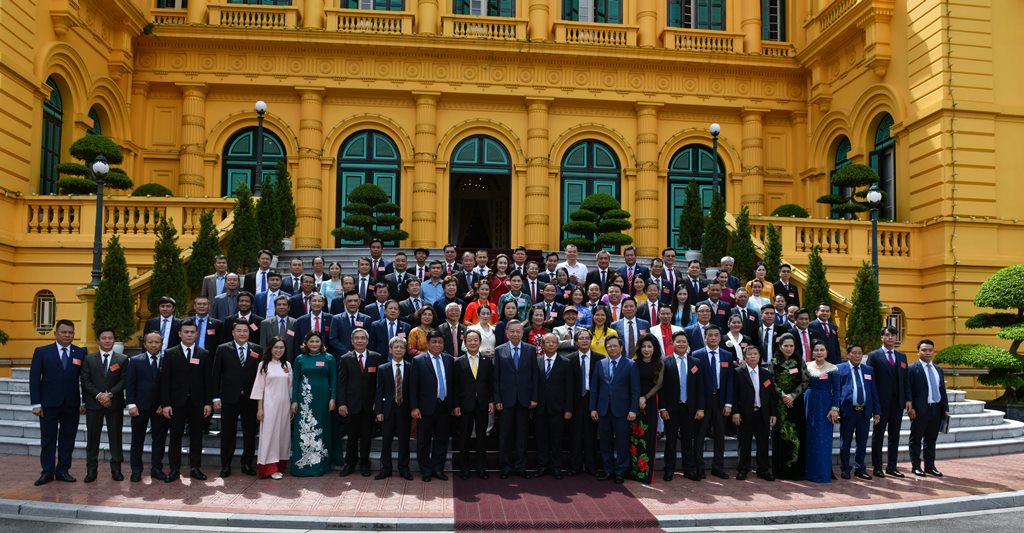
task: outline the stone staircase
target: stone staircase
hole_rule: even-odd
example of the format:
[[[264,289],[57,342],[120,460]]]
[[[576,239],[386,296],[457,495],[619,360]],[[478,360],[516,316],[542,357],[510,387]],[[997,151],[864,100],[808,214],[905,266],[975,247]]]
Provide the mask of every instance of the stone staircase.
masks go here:
[[[937,455],[940,460],[963,457],[988,456],[1024,452],[1024,423],[1003,418],[1003,412],[985,409],[984,401],[966,399],[963,391],[949,391],[952,418],[950,432],[938,435]],[[15,368],[11,378],[0,378],[0,453],[36,456],[40,455],[40,432],[38,420],[31,412],[28,388],[28,368]],[[208,457],[204,462],[208,468],[218,464],[219,436],[204,436],[204,456]],[[75,459],[85,459],[86,427],[83,415],[76,438]],[[909,438],[909,420],[905,418],[900,441],[901,461],[907,461],[907,445]],[[729,438],[726,442],[727,462],[734,463],[737,444],[736,439]],[[126,455],[130,441],[130,417],[126,414],[123,440]],[[106,461],[109,448],[105,427],[101,440],[101,461]],[[833,440],[833,454],[838,455],[839,440],[837,431]],[[214,415],[213,430],[219,428],[219,415]],[[374,455],[376,459],[380,440],[374,440]],[[711,447],[708,442],[706,456],[711,457]],[[240,437],[237,446],[241,451]]]

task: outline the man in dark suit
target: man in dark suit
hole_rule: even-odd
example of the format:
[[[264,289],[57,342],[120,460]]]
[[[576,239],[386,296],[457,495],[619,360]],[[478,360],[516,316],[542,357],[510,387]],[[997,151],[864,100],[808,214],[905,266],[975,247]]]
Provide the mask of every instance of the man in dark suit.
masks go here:
[[[423,481],[428,482],[435,477],[443,481],[449,479],[444,472],[450,434],[450,416],[460,416],[461,410],[457,405],[458,385],[454,370],[454,359],[448,354],[443,352],[443,337],[435,330],[427,334],[428,351],[415,357],[412,363],[411,411],[412,418],[418,420],[416,441],[417,445],[417,457]]]
[[[562,437],[566,423],[573,418],[573,393],[575,389],[573,379],[573,371],[567,359],[558,355],[559,339],[552,333],[545,334],[542,342],[543,356],[537,358],[540,384],[538,394],[538,404],[534,414],[538,467],[534,477],[539,477],[549,472],[555,479],[562,479]]]
[[[166,350],[180,343],[179,331],[182,322],[174,316],[176,305],[175,300],[169,296],[161,296],[158,300],[158,308],[159,316],[148,318],[143,329],[143,334],[153,331],[160,332],[164,343],[161,349]]]
[[[648,267],[638,264],[637,261],[636,248],[633,246],[628,246],[623,251],[623,258],[626,264],[615,271],[626,279],[626,286],[628,293],[632,296],[636,297],[635,289],[632,283],[636,277],[640,277],[646,280],[650,278],[650,271]]]
[[[476,288],[480,281],[486,279],[474,270],[475,260],[473,253],[467,251],[463,254],[461,268],[451,275],[455,277],[457,284],[457,295],[462,299],[466,301],[472,301],[475,297]]]
[[[661,258],[663,262],[662,287],[662,303],[667,305],[670,304],[676,288],[683,278],[682,272],[675,267],[676,253],[675,249],[671,247],[662,249]]]
[[[392,270],[390,261],[383,257],[383,243],[380,238],[374,237],[369,244],[369,250],[371,266],[370,275],[374,283],[382,283],[387,273]]]
[[[875,384],[879,398],[880,421],[874,426],[872,433],[872,462],[875,476],[880,477],[887,475],[899,478],[905,477],[897,467],[899,441],[903,412],[910,409],[907,356],[894,348],[898,333],[895,328],[888,326],[881,330],[882,347],[869,353],[867,363],[874,370]],[[883,444],[887,430],[889,434],[887,460],[883,473]]]
[[[368,331],[372,322],[369,316],[359,311],[361,301],[357,292],[352,290],[345,293],[343,298],[344,304],[344,311],[339,314],[333,314],[330,326],[329,346],[332,354],[345,354],[352,350],[351,338],[353,330],[360,328]]]
[[[792,283],[791,279],[792,269],[791,265],[783,263],[779,269],[779,280],[773,284],[774,294],[781,295],[785,298],[787,307],[794,306],[800,307],[800,298],[798,288]]]
[[[361,257],[357,259],[357,275],[355,281],[356,283],[355,288],[358,292],[360,296],[362,304],[366,304],[373,300],[373,288],[375,284],[370,272],[372,265],[368,257]]]
[[[462,345],[466,332],[466,326],[461,323],[460,318],[464,312],[462,306],[457,303],[452,302],[445,306],[444,313],[445,321],[436,327],[444,339],[444,351],[456,358],[461,357],[464,353]]]
[[[301,292],[301,278],[304,272],[304,261],[300,258],[296,257],[291,259],[289,263],[289,275],[283,276],[282,285],[282,290],[293,295]]]
[[[480,354],[481,336],[478,331],[471,330],[465,333],[466,354],[455,360],[455,374],[459,393],[457,405],[461,410],[459,421],[460,477],[467,480],[473,467],[480,479],[487,479],[488,475],[485,468],[486,450],[485,444],[489,415],[494,412],[493,395],[493,360]],[[475,449],[475,460],[471,457]]]
[[[788,328],[776,323],[776,310],[771,304],[764,304],[761,309],[761,323],[757,332],[757,336],[753,339],[760,349],[762,360],[760,364],[765,365],[770,364],[774,357],[777,340],[780,335],[789,332]]]
[[[240,290],[240,281],[238,275],[234,273],[228,273],[225,277],[225,288],[222,293],[213,298],[212,303],[211,315],[215,318],[222,321],[233,315],[237,312],[237,297]]]
[[[641,394],[639,383],[639,373],[634,362],[622,354],[623,346],[622,341],[618,336],[605,337],[605,347],[609,356],[601,361],[592,379],[590,404],[591,418],[598,423],[604,471],[597,479],[601,481],[613,478],[616,484],[622,484],[630,463],[629,448],[629,422],[635,420],[639,407],[638,401]]]
[[[218,295],[224,291],[228,265],[227,257],[223,255],[217,255],[213,258],[215,273],[205,276],[202,283],[200,295],[212,301]]]
[[[415,312],[421,307],[427,305],[421,294],[421,284],[419,279],[413,277],[406,280],[406,291],[409,297],[399,302],[399,311],[400,319],[408,323],[413,322]]]
[[[749,300],[749,295],[745,288],[739,288],[735,294],[736,304],[732,309],[731,313],[739,315],[743,321],[743,325],[741,333],[752,339],[756,338],[758,329],[761,322],[759,314],[751,311],[746,307]]]
[[[193,300],[193,309],[195,313],[193,319],[196,325],[198,333],[197,344],[212,354],[220,343],[222,336],[223,322],[209,315],[210,305],[210,300],[202,295]]]
[[[369,350],[381,353],[380,350],[387,352],[387,348],[389,340],[395,336],[406,338],[412,328],[408,323],[399,320],[399,308],[398,303],[393,300],[389,300],[385,305],[385,318],[371,323],[368,332],[370,336],[370,343]]]
[[[744,352],[744,364],[734,370],[735,392],[734,409],[732,413],[732,421],[738,428],[739,450],[736,480],[745,480],[749,471],[752,439],[756,439],[757,476],[767,481],[774,481],[769,458],[769,437],[771,429],[776,423],[775,389],[773,385],[774,376],[766,365],[758,365],[763,358],[758,346],[748,345]]]
[[[910,404],[909,415],[911,422],[909,449],[914,474],[918,476],[930,475],[939,477],[943,474],[937,470],[935,463],[935,446],[938,434],[944,422],[949,416],[948,398],[942,369],[933,363],[934,353],[934,343],[928,339],[922,339],[917,345],[919,361],[910,366],[908,374]],[[924,457],[924,469],[921,468],[921,460],[922,448]]]
[[[219,346],[213,359],[212,382],[213,410],[221,412],[220,457],[221,468],[220,477],[225,478],[231,475],[231,466],[236,446],[238,422],[241,418],[243,440],[243,450],[241,460],[241,471],[248,475],[256,475],[255,459],[257,423],[257,401],[250,399],[262,348],[249,342],[251,329],[243,322],[237,322],[231,331],[232,340]]]
[[[383,305],[389,298],[389,290],[385,282],[381,281],[376,283],[373,288],[373,300],[367,303],[363,307],[363,313],[371,317],[371,322],[379,320],[384,318],[383,309]]]
[[[411,418],[409,409],[412,376],[410,363],[404,361],[407,348],[407,341],[399,337],[389,340],[390,359],[378,367],[373,410],[376,416],[376,421],[382,424],[381,470],[374,479],[381,480],[392,476],[392,445],[396,436],[398,440],[398,468],[400,476],[407,480],[413,480],[409,467]]]
[[[269,288],[265,291],[255,293],[255,302],[254,309],[257,314],[266,317],[272,317],[275,313],[275,301],[278,296],[290,297],[291,294],[281,290],[281,277],[279,273],[272,271],[267,276]]]
[[[212,402],[210,386],[211,374],[210,353],[196,343],[198,331],[192,317],[183,321],[181,331],[181,344],[165,352],[161,370],[161,402],[164,417],[169,420],[170,428],[169,451],[168,451],[170,471],[167,478],[167,483],[180,479],[182,440],[186,424],[190,430],[189,449],[190,477],[195,480],[204,480],[208,477],[201,471],[204,424],[205,418],[212,415]]]
[[[374,430],[374,414],[373,409],[378,367],[386,361],[380,353],[368,350],[369,336],[365,329],[357,328],[351,335],[352,350],[341,356],[338,361],[338,374],[336,403],[338,414],[343,417],[348,439],[346,450],[346,462],[340,475],[344,477],[352,474],[358,466],[363,476],[370,476],[370,443]]]
[[[694,436],[705,414],[705,375],[708,370],[702,366],[702,360],[691,356],[687,337],[684,331],[678,331],[672,335],[673,353],[664,356],[663,384],[657,396],[661,417],[665,423],[664,480],[671,481],[676,471],[677,444],[680,449],[682,472],[687,479],[698,480],[697,463],[701,459],[696,456],[694,450]]]
[[[569,475],[586,472],[596,475],[600,464],[597,455],[597,425],[590,415],[590,396],[592,379],[598,367],[599,361],[605,356],[591,350],[592,335],[589,330],[583,329],[576,331],[574,339],[577,349],[569,358],[570,365],[573,370],[573,383],[576,384],[573,394],[573,416],[571,420],[570,439],[570,464]]]
[[[541,292],[542,300],[534,303],[533,308],[543,308],[545,311],[544,327],[550,331],[565,324],[562,315],[564,305],[555,301],[557,293],[557,289],[555,284],[552,282],[544,284]]]
[[[309,299],[316,289],[315,281],[312,275],[308,274],[301,274],[300,290],[297,292],[291,292],[290,303],[290,308],[289,315],[294,318],[298,318],[303,315],[309,312]]]
[[[509,267],[511,272],[516,270],[525,276],[527,268],[527,257],[528,259],[527,249],[523,246],[518,246],[513,250],[512,257],[512,262]]]
[[[32,413],[40,418],[41,442],[40,460],[42,471],[40,478],[34,483],[37,487],[55,479],[67,482],[76,482],[69,472],[81,412],[80,399],[80,370],[86,354],[84,349],[73,345],[75,323],[62,319],[57,321],[54,331],[56,342],[35,349],[31,363],[29,384]]]
[[[873,479],[867,472],[865,461],[867,440],[870,423],[876,426],[880,420],[879,399],[875,384],[873,368],[863,363],[863,348],[855,343],[847,347],[847,361],[837,366],[840,385],[840,446],[841,474],[843,479],[851,479],[850,451],[853,438],[856,434],[855,473],[857,478],[865,480]]]
[[[236,323],[245,323],[250,330],[250,338],[259,339],[259,328],[265,317],[259,315],[252,310],[252,306],[254,299],[252,294],[245,291],[239,291],[237,298],[237,313],[224,320],[224,325],[221,332],[227,337],[222,337],[222,343],[230,341],[233,329]]]
[[[790,330],[795,339],[795,352],[794,356],[802,360],[806,363],[813,361],[811,354],[811,347],[818,338],[817,334],[809,329],[810,319],[810,313],[806,308],[801,308],[794,313],[795,327]]]
[[[610,258],[610,254],[606,251],[602,250],[597,253],[596,258],[597,267],[593,270],[589,270],[585,280],[585,285],[588,286],[595,283],[599,285],[602,293],[606,291],[609,276],[614,272],[609,268]]]
[[[704,341],[706,330],[714,324],[710,324],[711,314],[711,308],[709,304],[703,302],[695,306],[695,311],[697,318],[697,323],[683,328],[688,337],[690,349],[695,351],[705,347]]]
[[[162,413],[160,402],[160,376],[162,339],[159,333],[154,331],[144,334],[144,352],[130,359],[125,378],[125,389],[128,412],[131,417],[131,435],[130,462],[132,472],[130,478],[133,483],[141,481],[143,466],[143,451],[147,429],[151,432],[151,464],[150,471],[152,479],[163,481],[167,479],[162,467],[165,452],[168,424]]]
[[[650,324],[655,325],[659,323],[658,310],[661,307],[669,308],[669,305],[660,303],[660,291],[659,286],[652,282],[648,284],[645,290],[647,301],[639,305],[637,313],[638,317],[649,322]]]
[[[300,353],[301,344],[304,340],[306,335],[311,331],[317,331],[321,334],[321,338],[329,338],[330,330],[333,317],[329,314],[323,312],[325,301],[324,296],[318,293],[313,293],[309,299],[310,307],[310,312],[296,319],[294,327],[294,335],[291,340],[293,344],[291,353],[296,354]]]
[[[725,429],[726,420],[731,417],[733,406],[734,357],[732,352],[720,346],[722,332],[715,325],[710,325],[705,329],[704,347],[692,352],[692,356],[701,360],[703,366],[709,370],[705,376],[705,401],[707,414],[695,436],[695,454],[702,459],[706,435],[712,435],[714,453],[711,466],[711,473],[722,480],[730,478],[724,469]],[[706,477],[704,461],[700,460],[697,466],[697,470],[701,478]]]
[[[245,274],[242,283],[242,289],[254,295],[261,292],[265,292],[270,289],[269,280],[270,266],[273,259],[273,254],[270,250],[262,249],[257,254],[257,259],[258,267],[256,271]]]
[[[287,361],[294,361],[298,354],[295,350],[292,339],[296,338],[296,327],[297,319],[288,316],[290,305],[287,296],[281,295],[276,298],[274,313],[263,321],[260,326],[259,341],[260,346],[271,346],[274,337],[281,337],[285,342]],[[207,365],[212,364],[208,361]]]
[[[827,362],[837,365],[841,362],[841,353],[838,328],[835,324],[829,321],[831,314],[831,308],[829,303],[821,303],[817,309],[817,320],[810,323],[809,328],[812,332],[816,333],[820,339],[824,342],[828,350]]]
[[[623,341],[624,345],[624,353],[627,354],[627,358],[632,356],[639,338],[649,332],[650,328],[650,322],[636,318],[637,305],[633,297],[628,296],[623,299],[621,306],[622,312],[622,318],[611,325]]]
[[[692,260],[688,263],[687,272],[687,276],[680,282],[688,285],[688,295],[687,304],[694,305],[698,302],[706,299],[705,290],[707,286],[707,280],[701,277],[701,264],[699,260]]]
[[[112,352],[115,341],[113,329],[105,328],[100,330],[97,336],[99,352],[87,355],[81,369],[81,383],[86,413],[87,437],[87,473],[84,481],[89,484],[97,479],[99,445],[104,421],[107,425],[111,459],[110,465],[112,478],[116,481],[124,480],[120,465],[123,461],[123,447],[122,443],[124,399],[124,375],[128,359],[125,355]]]
[[[536,347],[522,342],[524,329],[522,323],[516,320],[512,320],[507,323],[505,332],[508,342],[495,348],[494,398],[495,408],[499,415],[499,450],[502,479],[507,479],[513,471],[524,478],[531,477],[525,468],[528,425],[530,410],[536,407],[539,390],[539,375],[536,359]]]
[[[728,317],[730,316],[732,308],[728,303],[720,300],[722,288],[717,280],[710,280],[707,286],[707,299],[702,301],[707,303],[711,308],[711,323],[714,324],[724,331],[728,331]]]
[[[408,271],[407,255],[403,252],[397,252],[394,257],[394,261],[389,266],[392,271],[385,275],[383,281],[387,286],[389,295],[387,299],[393,299],[400,302],[408,297],[408,293],[406,287],[406,282],[415,278],[415,274]]]

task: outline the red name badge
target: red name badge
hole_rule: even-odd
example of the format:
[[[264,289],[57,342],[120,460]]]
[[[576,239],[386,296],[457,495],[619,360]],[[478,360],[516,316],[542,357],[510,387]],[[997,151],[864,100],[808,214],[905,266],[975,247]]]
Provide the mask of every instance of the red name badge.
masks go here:
[[[763,381],[763,387],[767,388],[771,385],[771,381],[770,379]]]
[[[258,328],[259,327],[255,324],[249,324],[250,329],[254,331],[256,331]]]
[[[558,313],[554,311],[551,312],[551,317],[554,318],[556,318],[558,315]],[[642,331],[641,333],[643,333]]]
[[[287,336],[294,336],[295,334],[293,330],[287,330],[286,333]]]
[[[406,337],[406,333],[404,332],[398,332],[397,335],[398,336],[403,338]]]
[[[325,366],[325,362],[321,361],[317,361],[315,364],[316,367],[323,367]]]
[[[109,367],[109,371],[112,372],[117,371],[119,368],[120,370],[120,364],[115,363]]]
[[[906,362],[901,362],[900,365],[901,368],[906,369],[907,367],[907,366]]]
[[[77,366],[81,366],[82,362],[82,360],[78,358],[73,358],[72,360],[73,364]]]
[[[870,374],[864,374],[864,379],[869,381],[872,380],[872,375]]]
[[[671,294],[671,293],[670,289],[666,288],[664,288],[662,292],[665,294]]]
[[[790,374],[795,374],[799,373],[799,369],[797,368],[793,368],[789,369],[789,371]]]
[[[250,353],[250,357],[253,358],[259,358],[260,356],[260,354],[254,351]]]
[[[355,326],[358,327],[363,327],[363,322],[361,321],[355,321]]]
[[[378,271],[385,271],[386,269],[386,267],[380,266],[379,268],[378,266]]]
[[[200,360],[197,358],[192,358],[188,361],[193,365],[198,365],[200,364]]]
[[[285,374],[288,374],[289,372],[290,371],[288,366],[282,366],[282,369]]]
[[[696,374],[698,371],[699,370],[697,366],[692,366],[694,367],[691,367],[690,371],[692,374]]]
[[[821,380],[828,380],[829,378],[827,374],[821,374],[818,379]]]
[[[570,294],[570,291],[566,290],[567,291],[563,291],[563,298],[568,299]]]
[[[367,372],[370,373],[376,373],[377,371],[377,367],[374,367],[372,366],[367,368]]]
[[[639,332],[642,336],[643,335],[648,333],[648,330],[646,329],[640,329]]]
[[[214,329],[208,329],[207,331],[207,335],[214,335],[216,334],[216,330]]]
[[[729,368],[730,364],[729,362],[724,362],[724,361],[720,363],[721,368]]]
[[[329,333],[330,329],[329,325],[327,325],[325,324],[323,328],[324,329],[324,333]]]
[[[725,315],[726,313],[725,309],[719,309],[717,313],[720,315]]]

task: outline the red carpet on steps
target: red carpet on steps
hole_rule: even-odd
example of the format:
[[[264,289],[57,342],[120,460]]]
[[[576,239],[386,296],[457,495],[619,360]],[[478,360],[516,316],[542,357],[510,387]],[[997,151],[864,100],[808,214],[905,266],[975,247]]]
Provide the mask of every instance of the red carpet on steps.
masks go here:
[[[516,478],[501,480],[495,476],[486,481],[473,478],[469,480],[454,479],[453,484],[455,527],[457,531],[529,531],[558,530],[563,533],[574,531],[625,530],[638,532],[659,531],[657,519],[626,489],[609,481],[599,482],[590,476],[580,476],[558,480],[549,477],[527,480]]]

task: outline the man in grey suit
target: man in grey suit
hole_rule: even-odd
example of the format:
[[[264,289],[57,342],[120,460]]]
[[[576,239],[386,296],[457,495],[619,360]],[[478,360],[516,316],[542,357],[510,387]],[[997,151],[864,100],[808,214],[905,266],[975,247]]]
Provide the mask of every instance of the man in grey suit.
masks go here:
[[[124,369],[127,364],[127,356],[113,352],[113,347],[116,340],[112,328],[102,328],[98,335],[99,351],[86,356],[81,372],[81,384],[86,412],[87,440],[87,473],[84,479],[86,483],[94,482],[97,478],[99,444],[104,421],[107,425],[111,459],[110,463],[112,479],[116,481],[123,480],[121,465],[123,461],[123,448],[122,444],[124,397]]]
[[[222,255],[217,255],[214,259],[214,263],[215,273],[205,276],[203,280],[201,291],[201,296],[205,297],[212,300],[224,291],[228,266],[228,262],[226,256]]]
[[[260,346],[266,347],[271,346],[271,340],[275,337],[279,336],[285,340],[286,357],[289,361],[293,361],[297,355],[293,350],[292,341],[294,335],[296,319],[289,316],[288,314],[290,307],[289,297],[282,294],[278,296],[274,301],[274,308],[275,314],[263,320],[259,329],[260,333]]]
[[[227,273],[225,281],[225,288],[224,292],[216,296],[213,300],[213,304],[211,314],[216,319],[223,321],[237,313],[237,301],[240,290],[240,283],[238,275],[234,273]]]
[[[635,420],[639,407],[640,388],[638,370],[633,361],[622,355],[623,346],[621,338],[615,336],[605,337],[605,347],[608,353],[608,357],[600,361],[592,380],[590,401],[591,419],[598,423],[600,447],[604,466],[604,473],[596,478],[601,481],[613,478],[616,484],[622,484],[630,463],[629,446],[629,423]]]
[[[523,332],[523,324],[515,319],[507,323],[505,332],[508,342],[495,348],[494,391],[495,408],[500,417],[499,436],[499,445],[501,472],[500,477],[506,480],[513,471],[525,479],[530,477],[525,466],[530,410],[537,406],[539,380],[536,347],[522,342]]]

